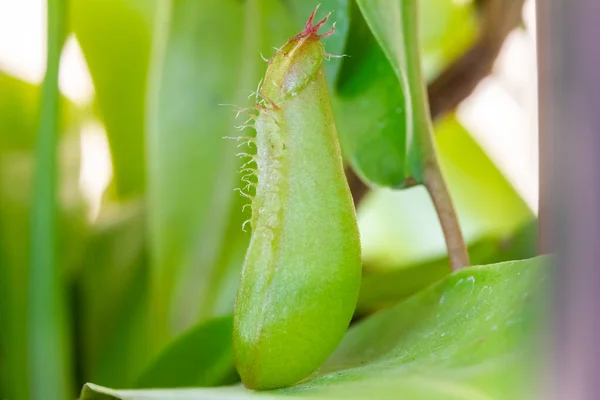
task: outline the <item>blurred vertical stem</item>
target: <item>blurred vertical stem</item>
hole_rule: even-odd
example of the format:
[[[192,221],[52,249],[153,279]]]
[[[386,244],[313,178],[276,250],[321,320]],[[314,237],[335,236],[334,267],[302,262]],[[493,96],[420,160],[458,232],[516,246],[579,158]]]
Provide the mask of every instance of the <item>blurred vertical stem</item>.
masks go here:
[[[160,78],[162,74],[169,32],[172,9],[171,0],[158,0],[156,9],[154,30],[152,34],[150,64],[148,75],[146,114],[147,123],[146,162],[147,171],[150,176],[158,176],[158,162],[152,162],[152,155],[156,150],[152,145],[152,141],[157,141],[158,134],[158,118],[156,110],[160,108]],[[167,283],[163,277],[164,272],[157,267],[158,261],[163,257],[155,254],[153,256],[150,283],[150,303],[148,321],[148,342],[150,354],[156,354],[167,339],[169,334],[168,323],[169,294],[165,287],[170,288],[173,284],[170,279]],[[150,212],[148,218],[150,227],[149,236],[150,247],[156,252],[160,249],[160,244],[155,231],[159,229],[158,220]],[[157,208],[158,193],[154,192],[153,185],[149,182],[148,193],[149,208]]]
[[[398,54],[405,54],[404,59],[400,60],[405,77],[404,86],[407,99],[406,104],[411,105],[413,109],[408,109],[406,113],[414,119],[413,124],[416,128],[414,138],[418,143],[420,161],[423,165],[423,182],[432,200],[442,227],[452,270],[456,270],[469,265],[468,251],[461,232],[459,221],[440,167],[433,137],[433,130],[426,85],[422,72],[418,23],[418,5],[416,0],[399,0],[405,51]]]
[[[42,90],[40,114],[36,152],[36,161],[31,220],[29,286],[29,324],[28,328],[29,352],[29,377],[30,395],[32,399],[57,400],[73,398],[68,334],[66,305],[63,296],[65,292],[56,253],[56,224],[57,148],[59,125],[59,100],[58,77],[61,50],[66,36],[64,26],[67,9],[66,0],[47,0],[47,68]]]

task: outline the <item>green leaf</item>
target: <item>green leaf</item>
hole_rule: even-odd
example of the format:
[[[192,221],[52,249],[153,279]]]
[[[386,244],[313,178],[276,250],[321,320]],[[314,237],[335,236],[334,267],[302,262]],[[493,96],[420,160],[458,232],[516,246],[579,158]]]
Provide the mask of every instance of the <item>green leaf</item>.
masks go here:
[[[425,141],[420,135],[424,137],[429,129],[427,102],[418,61],[414,63],[413,58],[418,57],[419,43],[412,15],[413,1],[366,1],[358,0],[351,13],[351,28],[345,53],[350,57],[344,58],[333,103],[342,147],[345,157],[359,176],[370,185],[393,188],[403,188],[408,178],[414,178],[421,183]],[[450,0],[420,1],[425,12],[418,16],[420,30],[426,34],[421,44],[424,64],[428,76],[433,77],[437,71],[463,51],[472,41],[476,32],[472,7],[462,6],[458,9]],[[440,43],[448,43],[453,46],[440,47]]]
[[[36,160],[33,204],[31,217],[29,274],[28,285],[29,301],[28,314],[29,382],[31,389],[31,397],[35,399],[62,399],[70,397],[72,380],[70,339],[66,300],[64,296],[66,286],[58,262],[56,251],[56,220],[58,168],[57,155],[60,116],[58,78],[61,51],[65,37],[64,21],[67,7],[65,0],[49,0],[47,23],[48,31],[47,68],[42,90],[40,115],[36,149]]]
[[[95,88],[97,103],[105,125],[112,158],[114,181],[117,197],[124,198],[137,195],[144,191],[145,179],[145,133],[144,118],[146,86],[150,53],[150,40],[156,5],[156,0],[79,0],[73,2],[71,10],[72,25],[85,57]]]
[[[281,399],[295,397],[310,399],[357,398],[396,399],[399,393],[409,399],[502,399],[533,398],[532,385],[533,373],[539,353],[535,341],[540,328],[540,311],[550,271],[547,267],[548,257],[538,258],[463,269],[393,307],[367,318],[350,329],[338,349],[312,380],[282,390],[258,393],[247,390],[239,385],[225,388],[133,391],[115,391],[89,384],[84,387],[81,399],[183,399],[254,398]]]
[[[215,319],[209,320],[194,327],[171,343],[153,362],[143,373],[136,386],[142,388],[195,387],[216,386],[233,383],[238,379],[234,368],[231,338],[232,326],[231,316]]]
[[[351,7],[351,27],[345,52],[349,57],[345,58],[339,75],[337,86],[332,102],[342,149],[345,158],[363,180],[379,185],[391,187],[401,186],[407,177],[404,166],[406,157],[406,143],[404,135],[404,127],[406,116],[404,109],[404,98],[397,78],[389,62],[370,31],[357,6]]]
[[[424,175],[424,166],[435,151],[431,149],[430,141],[431,122],[429,112],[427,94],[421,68],[420,42],[418,34],[417,6],[417,0],[400,0],[395,2],[387,0],[356,0],[366,22],[389,62],[397,78],[404,96],[404,111],[406,115],[404,123],[404,130],[396,134],[404,139],[406,145],[405,149],[404,172],[406,178],[412,178],[418,183],[423,183]],[[393,187],[398,187],[407,183],[403,181]]]

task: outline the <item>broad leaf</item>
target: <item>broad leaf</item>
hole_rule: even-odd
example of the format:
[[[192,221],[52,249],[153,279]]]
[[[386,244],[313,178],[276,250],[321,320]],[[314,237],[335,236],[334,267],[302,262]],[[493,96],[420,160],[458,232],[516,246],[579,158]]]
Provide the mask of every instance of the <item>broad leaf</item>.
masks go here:
[[[405,167],[406,157],[406,141],[405,134],[406,112],[404,105],[404,99],[399,82],[389,62],[370,31],[355,4],[352,8],[351,20],[352,27],[349,33],[348,44],[345,52],[349,57],[344,59],[338,80],[333,105],[340,141],[344,157],[363,180],[385,187],[401,187],[407,178]]]
[[[539,331],[540,307],[549,272],[546,266],[549,259],[542,257],[532,259],[468,268],[455,273],[394,307],[375,314],[351,328],[339,347],[325,365],[311,379],[290,388],[260,393],[249,391],[239,385],[225,388],[133,391],[115,391],[88,384],[83,389],[82,400],[97,399],[183,399],[254,398],[281,399],[298,397],[307,399],[358,398],[397,399],[399,393],[409,399],[457,399],[474,398],[515,399],[532,397],[531,381],[538,354],[534,341]]]
[[[424,68],[428,77],[433,79],[440,69],[466,49],[475,37],[475,18],[471,5],[458,5],[449,0],[419,1],[424,11],[418,18],[424,38],[420,43],[412,11],[416,1],[359,1],[352,11],[350,36],[345,52],[349,57],[344,59],[334,102],[334,109],[344,156],[360,177],[370,185],[394,188],[403,188],[408,178],[415,178],[417,182],[421,182],[423,150],[419,136],[428,131],[427,104],[418,59],[419,43],[422,49]]]

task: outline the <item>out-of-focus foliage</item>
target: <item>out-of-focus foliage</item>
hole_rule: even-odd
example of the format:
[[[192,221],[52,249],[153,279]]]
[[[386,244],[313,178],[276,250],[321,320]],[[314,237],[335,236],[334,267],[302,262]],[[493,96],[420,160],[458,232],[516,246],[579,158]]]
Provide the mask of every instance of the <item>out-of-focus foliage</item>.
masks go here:
[[[222,138],[236,135],[236,108],[253,105],[253,93],[266,67],[262,59],[300,30],[317,2],[302,0],[79,0],[70,2],[70,27],[79,41],[95,87],[94,115],[62,99],[58,147],[56,263],[65,287],[60,295],[68,299],[72,341],[68,350],[77,387],[88,381],[113,388],[226,384],[235,380],[226,332],[249,234],[240,229],[249,212],[241,212],[246,200],[232,190],[239,185],[237,142]],[[478,383],[448,388],[448,377],[466,372],[457,368],[418,376],[408,370],[406,360],[391,357],[413,347],[424,349],[419,357],[425,358],[433,338],[443,345],[443,327],[425,318],[417,322],[411,312],[437,310],[430,298],[447,291],[458,301],[448,305],[456,312],[460,300],[473,307],[474,335],[490,327],[482,313],[497,308],[497,326],[512,321],[501,301],[521,313],[518,297],[530,289],[525,280],[508,288],[520,264],[491,266],[449,276],[441,230],[428,197],[420,187],[402,192],[376,188],[358,208],[364,255],[364,280],[357,315],[367,320],[354,328],[327,368],[338,371],[314,380],[314,390],[346,379],[347,389],[335,384],[332,390],[369,390],[375,385],[422,395],[423,379],[445,378],[432,386],[445,390],[479,390]],[[377,185],[394,186],[405,178],[404,98],[396,71],[363,15],[376,4],[363,1],[360,10],[354,0],[322,0],[317,19],[332,11],[331,21],[337,21],[336,34],[323,40],[329,54],[350,56],[330,59],[325,65],[338,131],[347,162]],[[28,275],[36,137],[40,113],[40,88],[0,73],[0,398],[29,399],[32,382],[28,343]],[[536,219],[504,177],[459,123],[451,116],[436,125],[438,152],[475,262],[483,264],[532,256]],[[422,0],[419,18],[424,74],[429,81],[471,45],[477,36],[477,14],[471,1]],[[97,119],[105,127],[114,174],[97,217],[87,219],[80,186],[80,141],[83,125]],[[349,353],[361,354],[387,332],[381,364],[366,356],[371,373],[386,373],[376,381],[346,368],[357,366]],[[525,320],[498,332],[476,363],[495,362],[502,335],[512,335]],[[462,274],[473,274],[478,285],[470,293],[449,287],[461,279]],[[466,348],[466,339],[444,347],[448,362],[465,360],[451,357]],[[373,310],[397,304],[386,312],[397,322],[368,317]],[[473,382],[491,382],[502,362],[490,369],[488,377],[471,376]],[[228,388],[209,396],[248,395],[246,391]],[[424,331],[437,332],[419,345],[412,341]],[[472,325],[467,319],[458,321],[463,330]],[[395,367],[385,371],[377,369],[384,364]],[[312,390],[309,382],[296,390]],[[85,396],[97,396],[89,388]],[[442,279],[435,287],[420,291]],[[476,300],[487,300],[476,308]]]
[[[67,297],[68,282],[59,263],[56,251],[58,220],[57,216],[58,202],[57,198],[58,176],[58,144],[60,139],[61,97],[59,86],[59,74],[61,55],[67,32],[67,0],[48,1],[46,25],[47,31],[46,71],[41,90],[34,159],[32,197],[30,212],[30,229],[29,234],[27,294],[27,337],[28,377],[31,398],[65,399],[73,395],[72,389],[74,385],[71,326],[71,317]]]
[[[38,110],[40,98],[40,88],[4,74],[0,71],[0,308],[0,366],[2,397],[29,399],[28,368],[28,316],[26,311],[29,306],[27,285],[29,256],[30,216],[33,195],[34,153],[36,132],[38,125]],[[60,128],[61,134],[58,145],[59,170],[57,191],[59,206],[56,211],[58,220],[57,237],[57,263],[66,277],[72,276],[81,266],[82,249],[85,236],[84,206],[78,186],[80,153],[79,134],[80,119],[75,107],[62,98]]]

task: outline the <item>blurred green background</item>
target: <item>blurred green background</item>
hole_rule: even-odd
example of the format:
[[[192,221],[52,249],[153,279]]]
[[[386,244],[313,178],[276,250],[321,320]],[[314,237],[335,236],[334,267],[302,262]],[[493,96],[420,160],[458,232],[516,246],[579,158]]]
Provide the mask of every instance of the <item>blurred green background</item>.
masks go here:
[[[237,382],[229,357],[230,321],[237,282],[249,234],[242,231],[244,200],[232,190],[240,184],[236,143],[222,138],[236,135],[235,108],[224,104],[246,107],[267,65],[260,59],[300,30],[317,2],[300,0],[74,0],[67,4],[57,43],[80,47],[94,89],[87,98],[65,95],[73,70],[61,70],[57,136],[46,144],[40,139],[46,119],[41,84],[0,61],[0,399],[37,399],[37,383],[73,399],[85,382],[120,388],[182,385],[209,386]],[[351,184],[355,195],[364,256],[364,279],[356,316],[357,320],[408,297],[449,274],[443,237],[431,202],[422,186],[400,191],[357,184],[355,175]],[[451,108],[435,118],[436,140],[442,167],[456,205],[473,264],[480,265],[535,256],[536,216],[496,161]],[[329,61],[326,66],[341,142],[350,169],[354,166],[356,142],[345,132],[354,129],[377,132],[391,122],[379,110],[396,108],[398,85],[390,83],[381,49],[368,31],[360,43],[352,37],[366,25],[353,0],[322,0],[320,15],[332,10],[338,33],[324,40],[328,52],[350,56]],[[486,7],[499,7],[498,20],[505,18],[497,1],[421,0],[420,28],[424,71],[430,85],[487,36]],[[26,12],[42,14],[45,6],[38,1]],[[2,5],[3,19],[10,19],[10,0]],[[31,347],[32,337],[42,345]],[[506,33],[495,39],[502,44]]]

